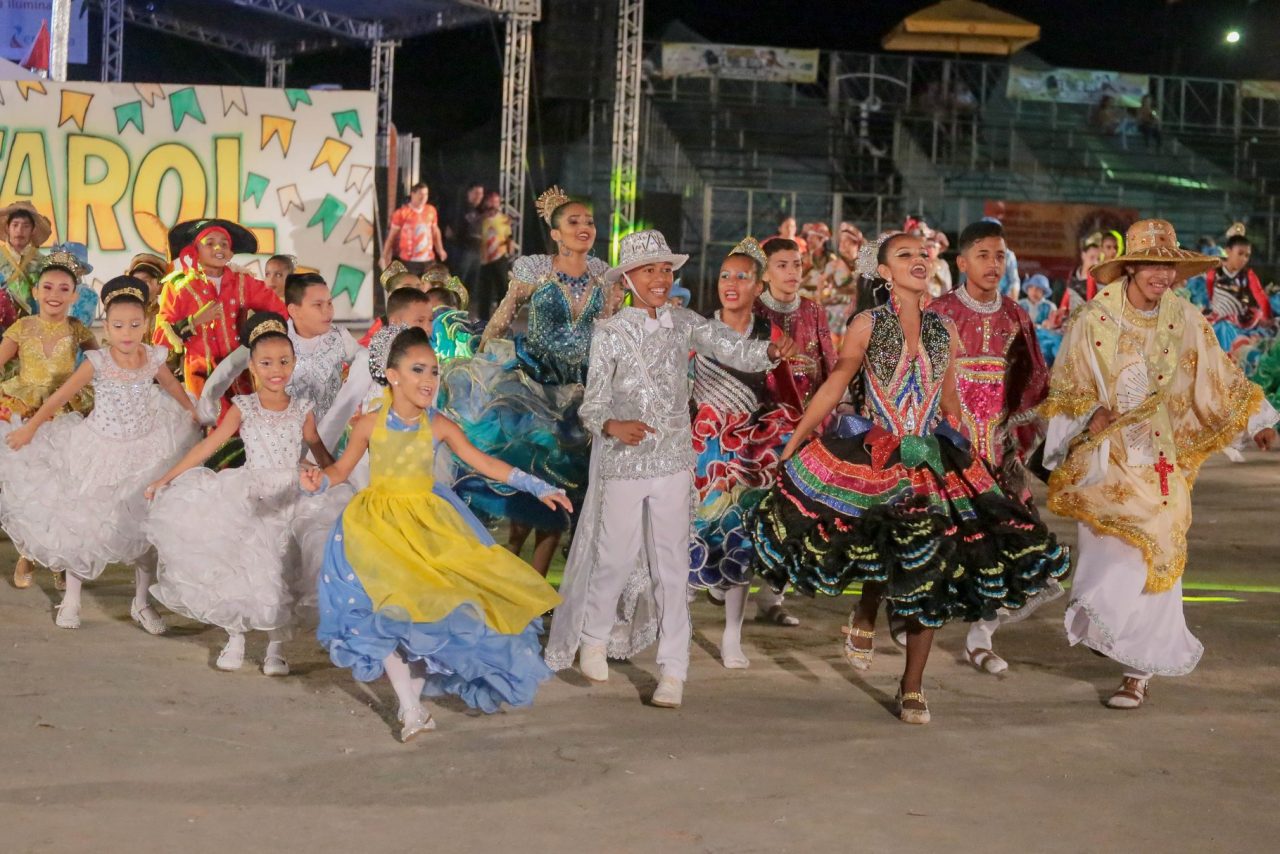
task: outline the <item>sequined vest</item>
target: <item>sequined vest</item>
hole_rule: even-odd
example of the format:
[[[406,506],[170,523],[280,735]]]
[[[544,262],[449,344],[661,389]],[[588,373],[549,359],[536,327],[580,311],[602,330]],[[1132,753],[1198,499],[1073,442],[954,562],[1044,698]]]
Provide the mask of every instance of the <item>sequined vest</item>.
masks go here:
[[[904,333],[897,313],[892,303],[872,310],[872,327],[862,369],[850,391],[863,391],[863,415],[875,424],[897,435],[925,435],[933,432],[938,422],[943,382],[950,360],[950,335],[942,318],[931,310],[922,312],[919,348],[914,358],[908,358]]]

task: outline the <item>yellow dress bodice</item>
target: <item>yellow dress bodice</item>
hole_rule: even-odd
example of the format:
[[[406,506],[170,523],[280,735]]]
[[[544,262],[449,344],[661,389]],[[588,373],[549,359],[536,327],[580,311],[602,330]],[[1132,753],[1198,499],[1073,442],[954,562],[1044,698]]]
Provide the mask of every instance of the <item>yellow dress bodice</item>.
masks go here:
[[[0,384],[0,395],[7,399],[8,408],[28,418],[74,373],[77,353],[85,343],[93,340],[91,332],[78,321],[68,320],[49,322],[37,315],[20,319],[5,331],[3,338],[17,343],[19,365],[17,374]],[[92,396],[83,392],[69,406],[73,411],[86,412],[92,407]]]
[[[414,622],[437,622],[463,604],[474,608],[492,630],[515,635],[561,600],[551,585],[528,565],[503,547],[483,545],[453,506],[433,493],[433,438],[427,414],[415,430],[398,430],[387,427],[391,406],[385,402],[370,440],[371,485],[357,494],[343,513],[344,552],[375,608],[393,618],[406,618]]]

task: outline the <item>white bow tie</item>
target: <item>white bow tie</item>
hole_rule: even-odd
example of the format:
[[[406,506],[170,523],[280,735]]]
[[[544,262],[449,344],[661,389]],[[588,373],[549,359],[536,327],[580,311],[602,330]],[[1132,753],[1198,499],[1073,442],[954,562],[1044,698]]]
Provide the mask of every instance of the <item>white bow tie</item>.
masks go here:
[[[662,328],[670,329],[674,328],[673,320],[669,311],[658,312],[657,317],[651,317],[646,315],[644,322],[644,330],[647,332],[652,332]]]

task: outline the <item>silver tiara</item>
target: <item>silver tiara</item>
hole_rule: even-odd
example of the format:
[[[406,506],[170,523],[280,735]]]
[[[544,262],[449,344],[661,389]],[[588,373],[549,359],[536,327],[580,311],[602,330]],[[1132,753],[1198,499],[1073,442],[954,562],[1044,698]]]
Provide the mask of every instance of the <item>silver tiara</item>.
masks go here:
[[[887,240],[902,232],[891,231],[882,233],[874,240],[865,242],[859,250],[855,272],[859,279],[879,279],[878,269],[879,264],[878,255],[881,247]]]
[[[381,385],[388,385],[386,376],[387,362],[392,344],[399,334],[410,327],[405,324],[391,324],[380,329],[372,338],[368,347],[369,357],[369,369],[371,377]]]

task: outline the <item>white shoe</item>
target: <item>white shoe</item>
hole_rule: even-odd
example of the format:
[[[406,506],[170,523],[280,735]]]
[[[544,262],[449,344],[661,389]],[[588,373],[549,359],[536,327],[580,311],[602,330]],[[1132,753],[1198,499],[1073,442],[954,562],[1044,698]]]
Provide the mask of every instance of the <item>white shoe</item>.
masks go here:
[[[727,651],[722,647],[721,651],[722,655],[721,661],[723,666],[727,669],[748,669],[750,665],[750,661],[740,647]]]
[[[605,646],[598,646],[582,643],[579,650],[579,667],[582,675],[590,681],[600,683],[607,682],[609,677],[609,670]]]
[[[131,619],[145,631],[154,636],[165,634],[167,630],[167,626],[162,617],[149,604],[141,609],[133,602],[130,612]]]
[[[67,603],[64,603],[57,606],[56,610],[55,625],[60,628],[69,629],[78,629],[81,625],[79,604],[72,605]]]
[[[421,733],[436,730],[436,722],[420,703],[406,711],[402,709],[398,716],[402,724],[400,739],[402,743],[407,743]]]
[[[1132,710],[1142,707],[1149,693],[1149,679],[1142,679],[1127,676],[1122,679],[1120,686],[1105,703],[1108,708],[1120,710]]]
[[[683,684],[682,680],[667,676],[662,676],[651,699],[651,705],[662,708],[678,708],[682,705]]]
[[[273,654],[265,657],[262,668],[263,674],[270,677],[280,677],[289,675],[290,669],[288,662],[283,656]]]
[[[220,653],[215,664],[217,669],[230,672],[240,669],[244,661],[245,647],[242,635],[238,640],[229,640]]]

